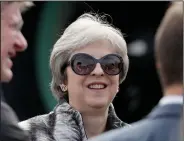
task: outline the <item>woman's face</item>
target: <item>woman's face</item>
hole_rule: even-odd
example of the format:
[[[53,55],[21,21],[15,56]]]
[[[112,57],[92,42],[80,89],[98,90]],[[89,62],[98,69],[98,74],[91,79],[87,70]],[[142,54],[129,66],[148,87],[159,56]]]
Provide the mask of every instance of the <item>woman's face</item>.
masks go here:
[[[109,75],[104,72],[99,63],[97,63],[94,70],[88,75],[79,75],[74,72],[71,67],[72,66],[68,66],[66,70],[67,74],[67,84],[69,97],[69,101],[70,105],[81,112],[85,112],[86,109],[93,108],[97,109],[102,108],[107,108],[114,98],[118,90],[119,84],[119,74],[117,75]],[[81,48],[74,52],[74,54],[81,53],[83,53],[88,54],[97,59],[99,59],[105,56],[105,55],[115,53],[115,49],[111,47],[108,41],[101,41],[94,43]]]

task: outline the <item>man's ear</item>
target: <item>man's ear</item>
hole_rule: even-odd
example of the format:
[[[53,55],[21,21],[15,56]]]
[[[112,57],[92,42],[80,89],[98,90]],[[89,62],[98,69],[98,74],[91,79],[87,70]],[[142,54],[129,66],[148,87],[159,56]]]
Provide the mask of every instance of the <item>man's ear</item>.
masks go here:
[[[118,85],[117,94],[119,91],[119,87]]]
[[[161,66],[159,62],[156,62],[156,69],[160,70]]]

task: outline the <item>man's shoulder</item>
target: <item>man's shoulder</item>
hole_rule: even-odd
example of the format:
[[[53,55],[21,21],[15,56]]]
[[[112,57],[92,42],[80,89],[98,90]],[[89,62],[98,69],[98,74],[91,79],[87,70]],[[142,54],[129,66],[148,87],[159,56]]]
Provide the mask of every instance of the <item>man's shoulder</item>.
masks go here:
[[[101,135],[90,140],[91,141],[128,141],[126,140],[130,141],[134,141],[141,140],[143,135],[145,136],[145,132],[149,132],[150,129],[151,131],[152,125],[151,127],[151,122],[149,120],[145,119],[143,120],[142,120],[138,122],[133,123],[131,126],[126,126],[122,128],[113,130],[105,133]]]
[[[1,129],[2,129],[0,133],[1,139],[1,140],[5,141],[3,140],[12,141],[23,141],[28,139],[28,137],[27,133],[18,126],[18,119],[14,111],[13,110],[6,102],[2,101],[1,102]]]
[[[96,137],[89,141],[140,141],[138,140],[144,141],[149,140],[154,137],[155,138],[162,137],[162,139],[168,138],[164,135],[172,132],[170,127],[177,129],[176,123],[178,120],[178,119],[161,115],[151,112],[152,116],[148,115],[145,119],[144,117],[143,119],[132,124],[131,125],[130,127],[126,127],[126,126],[122,128],[113,130],[109,132],[107,132],[101,135]],[[154,115],[159,115],[157,116],[153,116]],[[159,133],[163,132],[162,133],[162,134]],[[164,131],[163,129],[164,127]]]
[[[11,123],[17,123],[18,121],[18,119],[14,111],[13,110],[6,102],[2,101],[1,102],[1,122],[6,123],[10,122]]]

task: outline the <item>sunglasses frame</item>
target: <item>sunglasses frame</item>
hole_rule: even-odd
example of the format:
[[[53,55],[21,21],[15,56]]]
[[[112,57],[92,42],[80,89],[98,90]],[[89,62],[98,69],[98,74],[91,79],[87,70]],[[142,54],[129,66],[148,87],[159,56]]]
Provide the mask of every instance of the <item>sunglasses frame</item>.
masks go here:
[[[74,54],[71,58],[67,65],[70,65],[72,69],[76,74],[81,75],[88,75],[95,69],[97,63],[100,63],[101,67],[104,72],[105,73],[109,75],[117,75],[121,73],[123,69],[124,65],[123,60],[121,56],[117,54],[108,54],[99,59],[97,59],[90,55],[85,53],[76,53],[78,54]],[[80,55],[84,55],[89,57],[93,60],[95,65],[93,69],[90,71],[90,73],[84,74],[80,74],[75,71],[73,63],[75,60],[77,56],[79,56]],[[103,59],[107,57],[108,56],[115,56],[120,59],[121,64],[121,68],[119,68],[119,72],[115,74],[110,74],[106,72],[102,64],[101,63]]]

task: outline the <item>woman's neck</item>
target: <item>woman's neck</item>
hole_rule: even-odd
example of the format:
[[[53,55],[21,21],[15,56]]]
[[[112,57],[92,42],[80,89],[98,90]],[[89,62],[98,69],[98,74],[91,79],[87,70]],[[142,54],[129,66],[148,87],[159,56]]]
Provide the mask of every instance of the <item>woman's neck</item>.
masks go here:
[[[86,132],[88,138],[90,138],[94,136],[96,136],[104,132],[106,128],[107,119],[108,115],[108,109],[104,112],[102,112],[98,114],[90,114],[92,113],[88,114],[86,113],[84,114],[83,112],[82,116],[84,124],[84,128]]]

